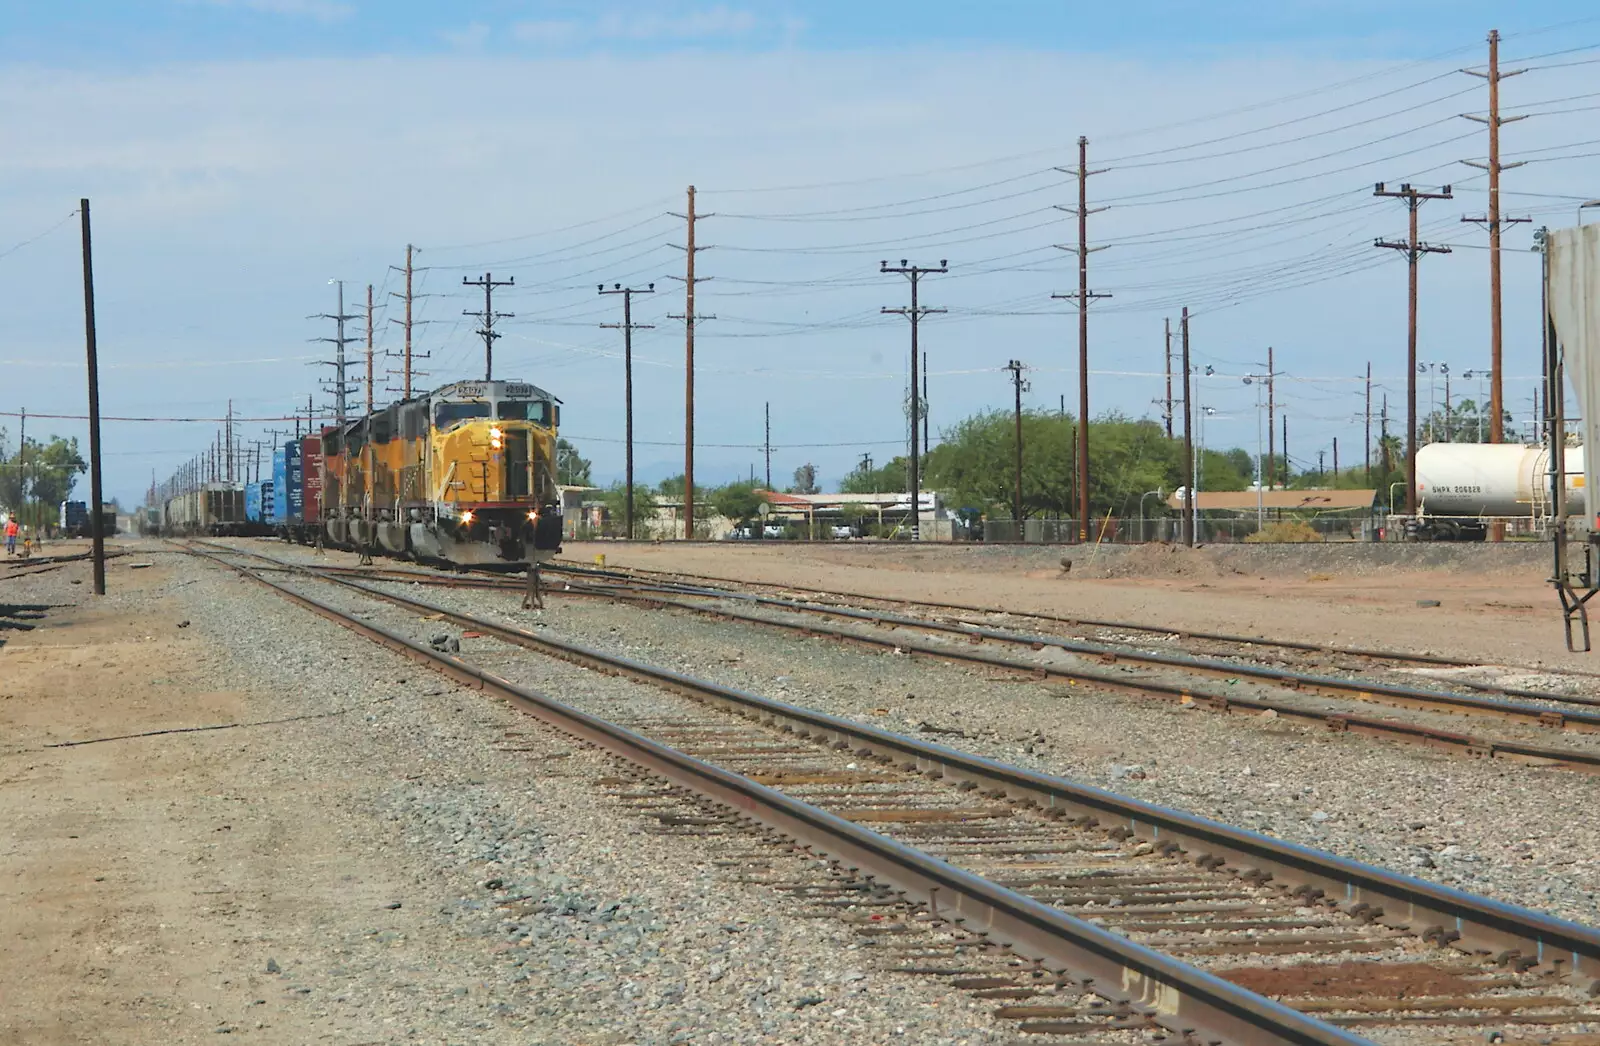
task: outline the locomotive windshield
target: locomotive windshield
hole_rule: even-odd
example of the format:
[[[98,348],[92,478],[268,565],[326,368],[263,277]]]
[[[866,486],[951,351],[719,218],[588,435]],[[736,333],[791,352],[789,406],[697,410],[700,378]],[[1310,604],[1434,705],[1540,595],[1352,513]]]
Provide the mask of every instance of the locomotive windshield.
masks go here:
[[[504,420],[523,420],[546,426],[551,424],[551,404],[547,401],[501,401],[497,406],[497,417]]]
[[[439,429],[447,429],[462,421],[478,418],[487,418],[491,416],[491,407],[489,403],[483,402],[460,403],[445,402],[435,405],[435,427]]]

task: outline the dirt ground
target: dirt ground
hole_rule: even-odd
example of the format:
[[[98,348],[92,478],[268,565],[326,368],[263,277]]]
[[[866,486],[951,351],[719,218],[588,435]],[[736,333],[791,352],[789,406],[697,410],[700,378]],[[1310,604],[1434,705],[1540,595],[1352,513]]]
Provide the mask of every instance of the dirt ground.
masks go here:
[[[315,728],[310,721],[175,734],[155,732],[252,721],[252,696],[223,688],[199,641],[170,613],[143,608],[19,606],[0,589],[7,630],[0,635],[0,947],[0,1041],[10,1044],[161,1043],[212,1040],[218,1032],[271,1027],[275,1041],[311,1042],[324,1037],[312,1012],[290,1004],[278,979],[267,975],[260,957],[314,938],[334,913],[393,890],[392,871],[340,849],[340,832],[320,813],[326,795],[277,791],[267,803],[252,780],[266,752],[246,747],[248,735]],[[162,583],[168,567],[133,570],[114,562],[110,576],[121,594]]]
[[[1072,547],[1015,547],[765,543],[684,546],[569,542],[563,558],[588,565],[600,554],[610,566],[634,566],[864,593],[1055,613],[1181,629],[1203,629],[1266,637],[1415,651],[1493,662],[1600,670],[1600,658],[1566,652],[1557,594],[1546,582],[1549,570],[1545,546],[1221,546],[1192,550],[1166,546]]]

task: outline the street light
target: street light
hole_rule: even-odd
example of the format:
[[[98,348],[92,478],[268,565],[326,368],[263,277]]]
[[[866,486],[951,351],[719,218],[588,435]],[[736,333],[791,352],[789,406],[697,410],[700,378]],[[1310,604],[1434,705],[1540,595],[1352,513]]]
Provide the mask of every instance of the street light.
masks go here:
[[[1593,199],[1580,204],[1577,209],[1577,223],[1581,226],[1583,223],[1583,210],[1591,208],[1600,208],[1600,199]]]
[[[1164,491],[1159,488],[1153,491],[1147,491],[1141,497],[1139,505],[1140,536],[1142,541],[1148,541],[1148,537],[1145,526],[1145,510],[1144,512],[1145,499],[1152,495],[1165,498]]]

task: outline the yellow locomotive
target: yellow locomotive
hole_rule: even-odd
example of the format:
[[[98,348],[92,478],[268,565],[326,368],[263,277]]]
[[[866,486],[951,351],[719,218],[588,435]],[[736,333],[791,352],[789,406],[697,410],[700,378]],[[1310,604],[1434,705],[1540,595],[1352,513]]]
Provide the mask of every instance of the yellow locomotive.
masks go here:
[[[357,420],[322,430],[321,527],[328,540],[336,545],[427,561],[465,565],[518,567],[550,559],[559,551],[562,534],[555,447],[560,401],[532,384],[514,381],[462,381],[389,406]]]

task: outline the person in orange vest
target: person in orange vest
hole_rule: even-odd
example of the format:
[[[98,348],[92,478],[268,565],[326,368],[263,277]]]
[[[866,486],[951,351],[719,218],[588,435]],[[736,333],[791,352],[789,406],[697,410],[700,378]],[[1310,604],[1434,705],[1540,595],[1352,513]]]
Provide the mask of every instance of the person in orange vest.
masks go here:
[[[6,549],[7,555],[14,555],[17,538],[20,529],[16,519],[13,517],[7,520],[4,530]]]

